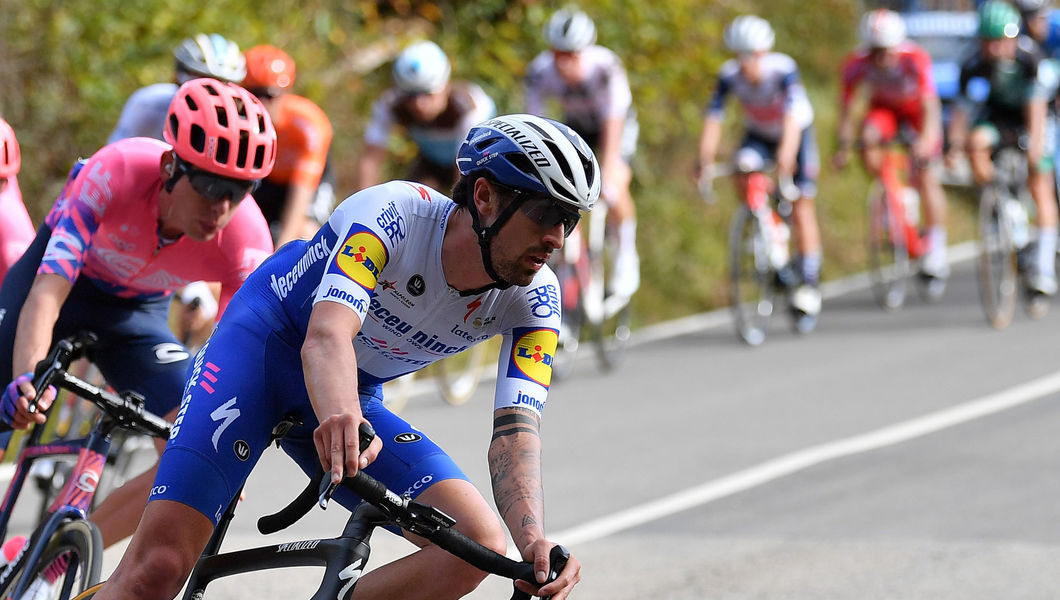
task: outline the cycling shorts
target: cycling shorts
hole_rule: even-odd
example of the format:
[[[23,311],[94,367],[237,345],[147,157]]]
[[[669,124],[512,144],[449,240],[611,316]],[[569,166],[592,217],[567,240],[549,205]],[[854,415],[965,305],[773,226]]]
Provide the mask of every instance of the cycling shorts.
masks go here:
[[[796,162],[796,169],[793,175],[793,181],[800,191],[802,197],[813,198],[817,196],[817,182],[820,170],[820,161],[813,124],[802,130]],[[747,132],[734,156],[734,162],[738,164],[761,164],[767,161],[775,160],[778,142]]]
[[[979,118],[972,123],[972,131],[985,131],[990,141],[990,147],[995,150],[1001,145],[1002,139],[1015,141],[1026,135],[1026,129],[1023,123],[1006,120],[991,120],[987,118]],[[1052,172],[1055,167],[1054,162],[1057,140],[1057,128],[1056,115],[1048,114],[1046,119],[1043,143],[1043,155],[1038,164],[1038,171],[1044,173]]]
[[[162,416],[178,406],[191,356],[168,327],[170,296],[148,300],[117,297],[100,290],[86,277],[78,277],[63,305],[53,331],[53,341],[83,331],[92,331],[99,339],[87,355],[114,389],[136,391],[144,396],[146,409]],[[42,224],[33,242],[19,261],[11,267],[0,288],[0,380],[7,382],[13,380],[12,356],[18,320],[51,235],[51,229]],[[6,438],[1,438],[0,449],[6,444]]]
[[[282,338],[261,316],[242,303],[232,302],[212,337],[196,356],[169,442],[163,455],[149,500],[172,500],[194,508],[216,524],[269,443],[271,430],[288,414],[302,421],[279,444],[308,476],[320,470],[312,433],[318,425],[305,386],[300,354],[301,340],[296,345]],[[358,391],[362,411],[384,444],[380,456],[365,470],[397,493],[415,497],[432,484],[447,479],[468,479],[450,458],[434,441],[383,406],[381,385],[363,385]],[[360,501],[353,493],[341,488],[334,497],[351,511]]]
[[[883,143],[888,143],[894,141],[902,133],[919,134],[923,129],[924,114],[922,110],[897,110],[892,108],[880,106],[872,106],[866,115],[862,124],[862,130],[870,126],[879,133]],[[942,142],[941,135],[936,147],[932,149],[931,156],[936,158],[942,155]]]

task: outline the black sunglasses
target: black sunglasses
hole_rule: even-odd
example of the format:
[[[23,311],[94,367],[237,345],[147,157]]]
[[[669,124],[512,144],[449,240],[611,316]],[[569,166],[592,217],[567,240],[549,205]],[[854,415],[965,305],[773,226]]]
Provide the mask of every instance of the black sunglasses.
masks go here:
[[[218,175],[194,168],[184,161],[178,161],[178,167],[182,174],[187,176],[190,184],[196,193],[211,201],[218,202],[228,199],[237,204],[248,195],[254,192],[261,185],[261,180],[240,180]]]

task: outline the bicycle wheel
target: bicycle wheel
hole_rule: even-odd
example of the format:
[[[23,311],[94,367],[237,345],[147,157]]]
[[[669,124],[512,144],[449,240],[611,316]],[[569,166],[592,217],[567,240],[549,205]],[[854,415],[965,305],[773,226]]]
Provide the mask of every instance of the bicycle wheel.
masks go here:
[[[595,288],[604,291],[604,296],[596,301],[600,302],[599,311],[599,320],[592,328],[592,336],[598,363],[604,371],[614,369],[623,359],[631,337],[632,308],[630,298],[606,293],[611,287],[613,273],[609,266],[613,264],[612,258],[617,250],[613,243],[613,238],[605,238],[604,252],[595,252],[591,268],[592,278],[596,281]]]
[[[760,230],[759,222],[746,206],[741,206],[733,218],[729,235],[730,273],[730,292],[731,308],[737,333],[741,339],[749,345],[756,346],[763,342],[775,307],[774,274],[769,261],[769,248],[765,237]]]
[[[881,307],[888,311],[897,310],[904,303],[909,272],[910,268],[908,251],[899,216],[890,213],[884,187],[877,181],[870,190],[868,202],[868,234],[870,261],[870,276],[873,294]]]
[[[456,406],[465,404],[473,395],[484,372],[486,367],[488,353],[486,343],[479,343],[460,353],[437,363],[439,388],[445,403]]]
[[[1010,324],[1014,315],[1017,292],[1017,274],[1016,255],[1002,200],[995,186],[985,186],[981,193],[979,207],[979,232],[977,265],[977,274],[979,294],[986,319],[994,328],[1003,329]]]
[[[12,597],[21,580],[29,582],[23,598],[35,600],[67,600],[83,592],[98,582],[100,576],[103,546],[101,536],[97,527],[86,519],[64,522],[48,541],[39,560],[28,568],[20,564],[1,591],[3,599]]]

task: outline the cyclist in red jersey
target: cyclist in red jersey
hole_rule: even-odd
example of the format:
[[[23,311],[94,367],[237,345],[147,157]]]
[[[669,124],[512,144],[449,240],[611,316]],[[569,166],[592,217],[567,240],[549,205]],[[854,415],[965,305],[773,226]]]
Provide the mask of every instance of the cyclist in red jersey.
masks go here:
[[[211,79],[194,79],[182,85],[171,104],[166,121],[166,143],[146,138],[132,138],[109,144],[76,167],[30,248],[9,272],[0,291],[0,379],[11,381],[0,398],[0,421],[11,427],[24,428],[45,422],[41,411],[28,413],[28,401],[37,395],[30,382],[33,366],[47,355],[53,340],[89,329],[99,337],[89,356],[114,388],[142,393],[148,410],[174,420],[191,357],[167,326],[172,291],[197,280],[222,282],[220,313],[249,274],[273,251],[264,219],[253,201],[243,202],[275,161],[276,136],[263,104],[241,87]],[[155,475],[153,468],[110,495],[92,516],[108,545],[134,532]],[[53,388],[41,393],[40,408],[48,407],[56,395]]]
[[[839,169],[846,165],[855,137],[851,106],[855,92],[864,83],[869,89],[868,112],[863,121],[857,138],[864,166],[875,176],[879,175],[887,145],[893,142],[900,132],[914,135],[910,150],[914,165],[910,181],[918,190],[923,201],[929,243],[920,265],[921,274],[927,277],[929,294],[940,295],[950,270],[946,259],[946,201],[935,167],[942,152],[941,106],[932,74],[930,56],[921,47],[906,39],[904,22],[897,13],[883,8],[866,14],[861,20],[859,33],[863,46],[847,57],[843,64],[839,126],[839,146],[832,163]]]
[[[33,240],[34,232],[31,220],[24,205],[16,177],[20,169],[21,163],[20,147],[13,130],[7,122],[0,117],[0,222],[0,281],[2,281],[9,267],[18,259]]]
[[[312,236],[331,210],[334,198],[326,167],[333,133],[331,123],[322,109],[307,98],[289,93],[295,81],[296,69],[294,60],[282,49],[269,45],[258,45],[245,52],[247,72],[243,85],[264,103],[272,118],[277,134],[277,156],[275,166],[254,196],[269,223],[277,248],[294,239]]]

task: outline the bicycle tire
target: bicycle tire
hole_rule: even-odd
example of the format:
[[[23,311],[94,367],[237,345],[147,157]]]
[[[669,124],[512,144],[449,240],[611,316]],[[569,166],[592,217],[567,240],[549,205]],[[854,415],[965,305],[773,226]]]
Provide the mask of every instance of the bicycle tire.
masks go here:
[[[1018,285],[1016,254],[1008,221],[1005,216],[1001,196],[995,186],[985,186],[981,192],[979,207],[979,229],[978,252],[976,267],[980,301],[987,321],[996,329],[1003,329],[1009,325],[1014,317]]]
[[[774,272],[769,261],[769,249],[756,218],[746,206],[741,206],[734,216],[730,227],[729,238],[730,307],[733,317],[737,335],[748,345],[757,346],[764,342],[775,307]]]
[[[885,188],[877,180],[870,190],[867,203],[868,211],[868,237],[870,261],[870,277],[873,294],[878,304],[886,311],[899,310],[905,301],[910,270],[909,256],[905,241],[905,231],[900,227],[895,227],[896,216],[892,215],[887,201]]]
[[[608,318],[594,328],[594,345],[598,362],[602,369],[606,371],[612,370],[618,366],[624,358],[631,336],[632,306],[627,302],[616,314]],[[607,304],[607,299],[605,299],[605,307]]]
[[[462,352],[437,363],[439,389],[443,399],[447,404],[455,406],[463,405],[473,396],[484,373],[487,365],[487,346],[483,343],[479,343]]]
[[[35,600],[39,598],[51,600],[67,600],[84,592],[99,581],[101,570],[103,545],[100,533],[96,525],[86,520],[81,519],[64,522],[50,537],[38,561],[33,565],[19,565],[9,579],[7,584],[0,592],[4,598],[12,597],[19,582],[29,576],[30,586],[55,559],[67,553],[71,557],[64,573],[51,585],[50,595],[34,596]]]

